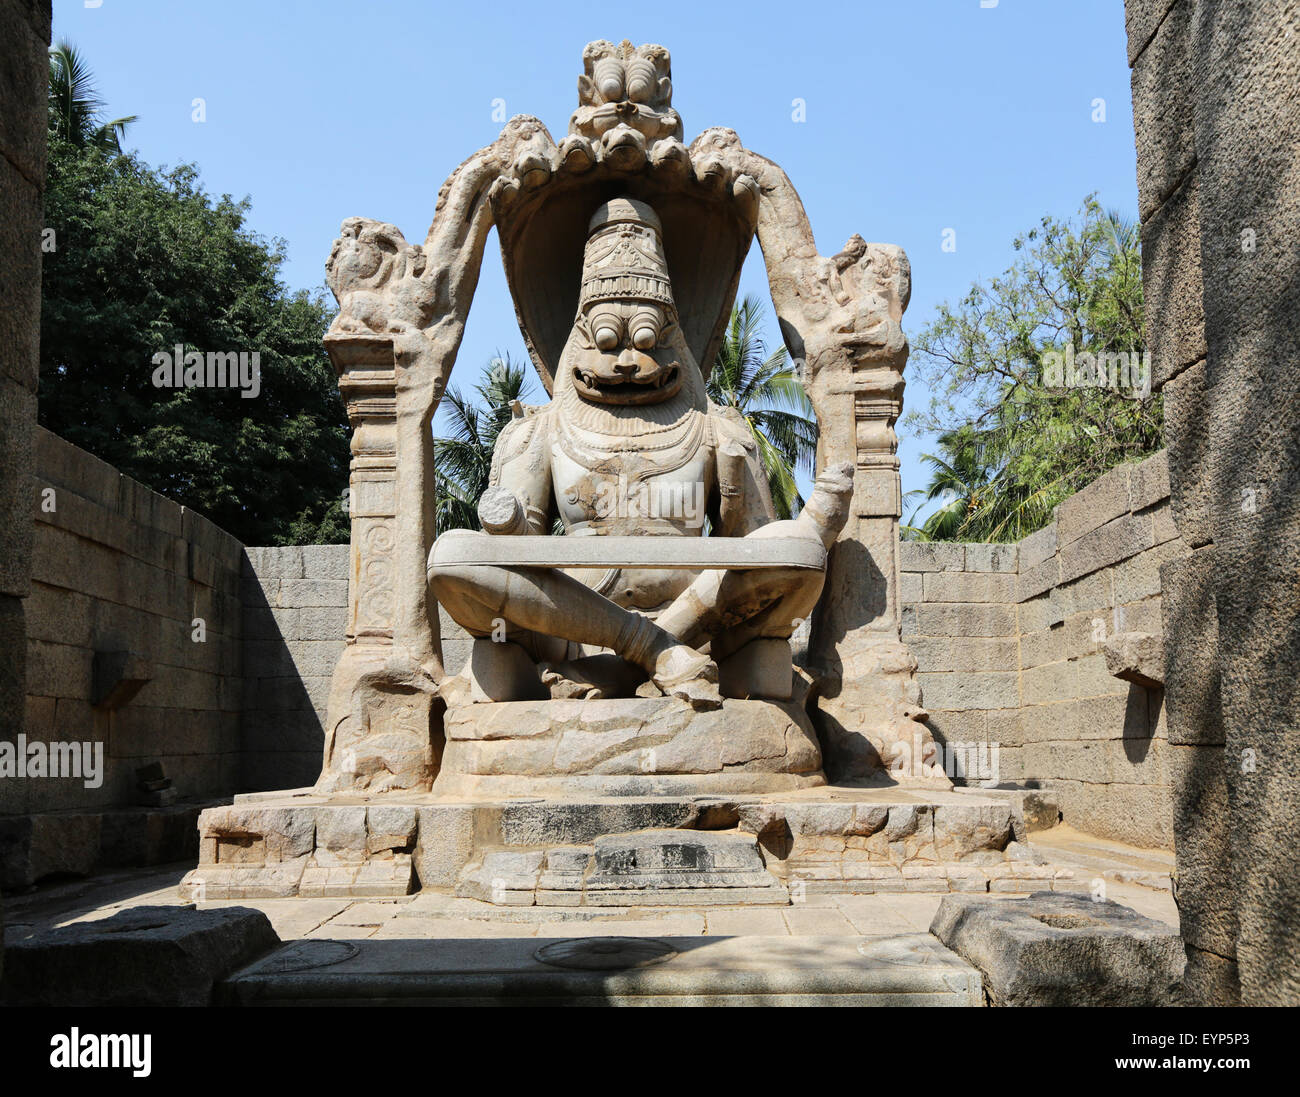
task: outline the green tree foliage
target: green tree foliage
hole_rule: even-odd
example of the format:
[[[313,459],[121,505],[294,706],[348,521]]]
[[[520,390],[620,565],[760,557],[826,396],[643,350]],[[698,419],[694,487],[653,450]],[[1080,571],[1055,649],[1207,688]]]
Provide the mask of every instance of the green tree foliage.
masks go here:
[[[128,126],[138,119],[133,115],[102,122],[103,104],[95,90],[92,74],[74,46],[64,39],[49,50],[49,90],[48,95],[49,131],[78,148],[89,146],[113,153],[121,153],[121,140]]]
[[[904,526],[904,535],[919,539],[1015,541],[1048,523],[1056,504],[1119,463],[1143,458],[1161,447],[1162,401],[1150,391],[1149,357],[1143,355],[1143,309],[1139,236],[1135,225],[1088,197],[1076,218],[1064,222],[1045,216],[1039,226],[1013,241],[1020,258],[999,277],[975,284],[955,308],[945,303],[913,343],[913,370],[932,395],[930,406],[909,412],[904,425],[913,432],[937,434],[939,453],[921,456],[933,472],[928,488],[908,495],[943,502],[921,525]]]
[[[778,518],[789,519],[804,505],[796,483],[797,470],[813,473],[818,433],[814,410],[791,365],[784,345],[769,356],[760,330],[761,306],[757,299],[748,295],[733,311],[707,383],[708,396],[715,404],[737,408],[754,433]]]
[[[452,386],[445,393],[440,406],[450,434],[434,439],[436,529],[438,534],[454,529],[481,529],[477,509],[478,500],[489,486],[492,455],[498,435],[512,419],[514,403],[529,400],[532,392],[527,377],[528,364],[513,362],[508,355],[491,360],[485,367],[480,381],[474,386],[477,401]]]
[[[44,254],[41,330],[40,422],[140,482],[201,513],[249,545],[339,542],[349,539],[343,498],[349,454],[346,418],[331,366],[320,344],[331,313],[323,293],[288,292],[278,276],[285,255],[282,241],[267,243],[244,225],[250,202],[204,194],[194,165],[156,171],[131,154],[117,154],[101,142],[65,140],[61,124],[50,135],[44,223],[55,232],[55,250]],[[155,352],[171,352],[178,343],[188,351],[260,354],[260,394],[244,399],[236,388],[162,388],[153,386]]]

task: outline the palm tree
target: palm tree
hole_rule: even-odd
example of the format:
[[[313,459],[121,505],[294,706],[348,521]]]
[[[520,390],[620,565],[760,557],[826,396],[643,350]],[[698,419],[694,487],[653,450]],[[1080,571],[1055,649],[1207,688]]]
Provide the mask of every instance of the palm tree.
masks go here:
[[[531,397],[525,365],[513,363],[508,355],[491,360],[485,367],[482,378],[473,388],[479,399],[475,402],[453,387],[447,390],[442,403],[447,413],[449,436],[434,438],[435,502],[436,530],[439,535],[451,529],[480,529],[477,511],[478,501],[489,485],[492,454],[498,436],[512,418],[514,405]]]
[[[49,50],[49,81],[48,104],[50,131],[78,147],[92,146],[118,155],[122,152],[121,141],[128,125],[137,120],[136,114],[101,122],[104,103],[95,92],[92,74],[75,48],[64,39]]]
[[[925,541],[1013,542],[1041,527],[1050,516],[1051,508],[1061,494],[1061,484],[1057,478],[1030,488],[1043,478],[1023,476],[1023,470],[1013,470],[998,441],[1004,436],[996,428],[984,431],[969,425],[941,434],[938,439],[940,454],[922,454],[920,459],[933,470],[928,487],[907,493],[906,502],[922,499],[900,531],[905,539]],[[944,501],[919,527],[914,523],[921,504],[938,500]]]
[[[784,345],[769,356],[760,333],[761,302],[748,295],[734,309],[707,383],[708,396],[713,403],[737,409],[753,431],[778,518],[790,519],[804,504],[794,476],[797,470],[813,473],[818,433],[814,410],[789,360]]]

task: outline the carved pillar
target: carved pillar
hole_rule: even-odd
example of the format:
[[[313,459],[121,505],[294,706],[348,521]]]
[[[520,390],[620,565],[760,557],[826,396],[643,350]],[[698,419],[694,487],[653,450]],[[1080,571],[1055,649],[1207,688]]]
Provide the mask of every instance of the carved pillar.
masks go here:
[[[856,465],[852,514],[830,554],[825,588],[813,620],[808,660],[823,680],[812,705],[826,755],[826,770],[834,781],[867,778],[893,765],[895,779],[934,781],[920,766],[932,741],[919,719],[924,716],[914,657],[900,638],[898,525],[901,514],[901,484],[894,426],[902,407],[904,347],[888,365],[857,365],[846,357],[824,364],[808,385],[821,425],[818,466],[849,459]]]
[[[353,434],[351,443],[350,496],[351,542],[347,646],[335,670],[330,697],[325,760],[319,790],[429,787],[436,768],[440,713],[432,691],[442,673],[436,619],[429,616],[423,566],[432,540],[432,505],[426,480],[432,476],[430,421],[434,395],[413,384],[400,337],[367,333],[326,336],[325,344],[335,366]]]
[[[753,152],[733,151],[734,166],[753,180],[759,196],[757,231],[782,332],[791,357],[802,364],[802,380],[819,419],[818,468],[849,460],[855,467],[853,511],[829,556],[826,583],[812,622],[808,665],[820,682],[809,701],[823,746],[825,771],[832,780],[878,779],[887,768],[893,780],[951,784],[925,764],[934,742],[925,725],[915,660],[900,637],[898,543],[901,491],[894,424],[900,413],[908,346],[900,323],[910,295],[910,268],[900,247],[867,243],[855,233],[835,256],[819,255],[805,209],[788,177],[778,166]]]
[[[327,339],[326,344],[339,376],[339,386],[352,430],[349,487],[349,509],[351,533],[348,644],[364,647],[387,648],[392,647],[396,606],[393,594],[395,529],[397,516],[396,372],[390,338],[357,336]]]

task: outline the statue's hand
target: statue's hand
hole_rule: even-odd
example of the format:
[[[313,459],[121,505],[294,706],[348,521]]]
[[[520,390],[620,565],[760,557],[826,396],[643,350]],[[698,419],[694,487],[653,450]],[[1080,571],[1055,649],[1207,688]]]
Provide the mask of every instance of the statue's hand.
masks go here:
[[[526,514],[524,506],[515,494],[506,488],[497,486],[488,488],[480,498],[478,505],[478,514],[483,530],[488,533],[498,535],[522,534],[526,529]]]
[[[854,477],[854,466],[851,461],[829,465],[816,478],[813,492],[794,524],[804,526],[822,541],[823,545],[829,549],[846,523],[851,507]]]

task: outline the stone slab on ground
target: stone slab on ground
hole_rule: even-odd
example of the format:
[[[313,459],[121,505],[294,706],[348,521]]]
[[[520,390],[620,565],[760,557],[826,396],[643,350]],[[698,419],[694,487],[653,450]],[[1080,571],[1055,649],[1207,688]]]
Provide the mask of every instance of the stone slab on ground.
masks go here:
[[[983,996],[979,972],[927,934],[882,937],[602,937],[583,939],[374,940],[299,942],[279,950],[226,979],[218,997],[225,1003],[244,1005],[382,1003],[458,1005],[509,1004],[552,1005],[847,1005],[852,1006],[981,1005]]]
[[[1090,886],[1093,880],[1100,878],[1108,884],[1126,884],[1168,892],[1172,891],[1172,875],[1176,866],[1173,851],[1134,847],[1109,839],[1097,837],[1064,824],[1053,829],[1035,834],[1032,847],[1053,863],[1074,868],[1076,877]]]
[[[107,868],[141,867],[194,858],[199,848],[196,826],[201,811],[221,801],[182,802],[160,807],[128,807],[99,810],[75,810],[3,816],[0,820],[0,889],[9,892],[24,890],[51,876],[85,875]]]
[[[1061,817],[1058,794],[1054,790],[1046,788],[1024,789],[1011,789],[971,787],[953,789],[953,791],[973,796],[1007,801],[1011,806],[1014,835],[1016,841],[1026,842],[1030,833],[1047,830],[1058,825]]]
[[[991,1004],[1022,1006],[1152,1006],[1177,1004],[1185,960],[1183,941],[1167,926],[1111,901],[1098,902],[1083,896],[1039,891],[1024,899],[998,900],[988,897],[950,895],[943,899],[931,925],[931,932],[981,971]]]
[[[76,922],[7,944],[2,1000],[9,1006],[182,1006],[211,1004],[214,984],[222,978],[282,944],[264,913],[242,907],[200,911],[191,906],[140,906],[97,920]]]

